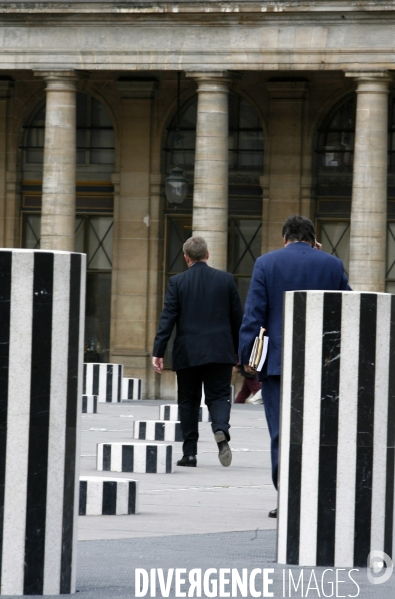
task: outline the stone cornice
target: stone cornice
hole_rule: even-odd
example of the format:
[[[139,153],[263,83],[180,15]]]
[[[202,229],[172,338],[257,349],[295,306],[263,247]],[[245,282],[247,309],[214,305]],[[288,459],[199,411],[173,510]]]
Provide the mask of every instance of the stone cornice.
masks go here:
[[[10,1],[0,3],[0,14],[14,15],[71,14],[111,14],[115,15],[156,14],[167,14],[174,15],[186,13],[219,14],[225,15],[244,13],[278,15],[292,13],[340,13],[346,15],[352,13],[382,13],[395,12],[395,0],[360,0],[351,3],[347,0],[280,0],[276,1],[264,0],[229,1],[207,0],[200,2],[193,0],[170,1],[168,2],[147,0],[115,2],[93,0],[89,1],[73,0],[66,1],[58,0],[48,2]]]

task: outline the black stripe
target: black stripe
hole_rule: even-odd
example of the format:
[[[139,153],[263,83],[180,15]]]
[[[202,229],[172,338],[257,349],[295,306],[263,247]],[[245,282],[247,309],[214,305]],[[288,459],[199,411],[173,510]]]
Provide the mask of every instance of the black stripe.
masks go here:
[[[288,494],[288,511],[287,554],[287,564],[298,565],[299,563],[300,518],[301,494],[301,477],[302,455],[302,444],[291,444],[289,454],[289,489],[291,489]]]
[[[292,353],[291,413],[289,467],[288,515],[287,558],[287,564],[298,564],[299,557],[300,517],[301,485],[301,463],[303,432],[304,375],[305,365],[305,340],[306,318],[306,292],[294,292],[294,299]]]
[[[88,399],[86,395],[83,395],[82,400],[82,413],[87,413],[88,405]]]
[[[141,379],[138,379],[138,395],[137,399],[141,400],[140,399],[142,398],[142,383]]]
[[[46,503],[48,456],[51,373],[53,279],[53,269],[54,257],[53,253],[34,253],[34,260],[31,370],[29,441],[27,477],[26,524],[25,546],[24,594],[43,594],[45,547]]]
[[[373,459],[374,401],[375,381],[377,294],[361,294],[359,341],[358,399],[357,434],[356,494],[355,513],[354,558],[354,567],[365,567],[370,550]]]
[[[157,471],[157,446],[147,445],[146,450],[146,473],[156,473]]]
[[[9,351],[10,329],[11,286],[12,253],[3,250],[0,254],[0,576],[1,578],[4,516],[5,471],[6,461],[7,421],[8,403]]]
[[[93,371],[92,390],[92,394],[95,395],[99,395],[99,385],[100,369],[100,365],[98,364],[94,364],[93,367]]]
[[[86,388],[87,368],[87,364],[84,363],[83,368],[83,394],[85,394],[87,393]]]
[[[384,550],[392,559],[393,535],[394,488],[394,470],[395,466],[394,459],[395,437],[395,336],[395,295],[392,295],[391,300],[390,346],[389,351],[389,380],[388,403],[387,440],[386,488],[385,519],[385,529]]]
[[[394,500],[394,468],[395,464],[394,453],[394,448],[387,448],[386,480],[385,510],[384,548],[384,550],[392,559],[393,535],[393,522]]]
[[[93,413],[97,414],[97,396],[95,396],[97,395],[93,396]]]
[[[184,441],[183,432],[182,434],[181,424],[180,422],[176,422],[175,431],[175,441]]]
[[[170,421],[170,406],[164,406],[164,420],[168,421],[169,419]]]
[[[113,481],[104,481],[103,484],[102,509],[102,515],[116,515],[117,486],[117,482]]]
[[[119,365],[118,368],[118,384],[117,401],[120,402],[121,402],[121,398],[122,382],[122,365]]]
[[[128,506],[128,514],[135,514],[136,512],[136,493],[137,491],[136,486],[136,482],[134,481],[130,481],[129,484]]]
[[[112,396],[113,388],[112,390],[113,382],[113,367],[112,365],[108,365],[106,370],[106,402],[112,402]]]
[[[122,472],[133,472],[134,470],[134,446],[132,445],[122,445]]]
[[[146,422],[144,422],[140,421],[139,426],[139,435],[138,439],[143,440],[147,439],[146,438]]]
[[[65,451],[63,516],[62,543],[61,576],[60,593],[71,593],[73,538],[74,510],[78,506],[74,507],[76,459],[77,439],[77,427],[79,358],[79,340],[82,333],[80,329],[81,276],[81,254],[70,254],[70,292],[68,364],[66,422]]]
[[[79,515],[86,515],[87,497],[87,481],[80,481],[79,500]]]
[[[198,421],[201,422],[202,422],[202,408],[200,405],[199,410],[199,414]]]
[[[160,422],[156,422],[155,425],[155,440],[162,441],[164,440],[165,436],[165,424]]]
[[[133,399],[134,382],[133,379],[128,379],[128,394],[127,398],[130,400]]]
[[[303,414],[304,392],[305,350],[306,305],[306,292],[294,292],[294,299],[293,330],[292,353],[292,373],[291,396],[291,434],[290,443],[302,443],[303,439]]]
[[[103,447],[103,471],[111,471],[111,444],[104,444]]]
[[[169,444],[166,448],[166,473],[171,473],[172,467],[172,446],[170,445]]]
[[[334,564],[335,548],[335,541],[337,461],[338,426],[340,370],[341,330],[342,295],[338,293],[325,293],[323,304],[322,354],[321,377],[321,403],[319,465],[317,531],[317,566],[328,566]]]

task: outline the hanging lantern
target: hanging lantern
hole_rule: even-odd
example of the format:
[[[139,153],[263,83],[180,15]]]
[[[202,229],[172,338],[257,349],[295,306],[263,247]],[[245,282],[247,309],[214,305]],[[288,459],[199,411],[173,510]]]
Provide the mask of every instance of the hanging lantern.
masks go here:
[[[184,176],[183,171],[179,166],[174,166],[171,170],[169,175],[165,179],[165,189],[166,197],[169,203],[173,204],[175,209],[184,201],[187,195],[188,191],[188,179]]]

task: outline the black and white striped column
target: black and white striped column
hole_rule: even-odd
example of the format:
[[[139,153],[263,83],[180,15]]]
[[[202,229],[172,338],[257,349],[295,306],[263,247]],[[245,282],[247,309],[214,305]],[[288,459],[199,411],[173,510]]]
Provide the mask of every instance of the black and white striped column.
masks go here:
[[[98,403],[96,395],[83,395],[82,398],[82,413],[85,414],[96,414],[97,412],[97,403]]]
[[[122,383],[121,400],[138,400],[142,399],[142,379],[136,378],[122,378]]]
[[[121,394],[123,374],[123,365],[119,364],[103,363],[85,363],[83,374],[83,394],[90,395],[97,395],[99,402],[117,403],[121,401]]]
[[[145,444],[141,443],[102,443],[97,445],[97,471],[127,472],[144,473],[172,473],[172,446],[153,443]]]
[[[106,478],[90,476],[80,476],[80,483],[79,508],[79,515],[129,515],[138,513],[138,495],[139,481],[121,478]]]
[[[286,293],[284,311],[283,365],[282,388],[278,526],[278,563],[310,566],[366,567],[368,554],[373,550],[380,550],[393,557],[394,498],[395,398],[395,296],[381,293],[308,291]]]
[[[176,421],[134,421],[134,438],[142,440],[170,441],[168,442],[177,441],[181,442],[184,440],[181,428],[181,423]]]
[[[165,404],[160,406],[159,416],[159,420],[172,421],[180,421],[179,412],[179,408],[178,404]],[[199,422],[211,422],[210,414],[206,405],[201,405],[199,409]]]
[[[78,472],[81,405],[86,264],[85,255],[65,252],[21,250],[0,250],[0,550],[1,595],[70,593],[75,591],[76,519],[78,512]]]

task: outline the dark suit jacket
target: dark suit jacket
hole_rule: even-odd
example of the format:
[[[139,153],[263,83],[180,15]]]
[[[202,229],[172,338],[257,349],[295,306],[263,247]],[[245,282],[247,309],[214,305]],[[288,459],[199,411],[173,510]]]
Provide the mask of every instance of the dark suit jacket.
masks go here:
[[[262,381],[265,376],[277,375],[281,374],[283,293],[287,291],[302,290],[350,290],[341,260],[324,252],[312,248],[305,242],[295,242],[288,245],[282,249],[263,255],[256,261],[245,307],[245,313],[240,333],[239,357],[242,364],[248,364],[252,346],[261,326],[266,328],[269,339],[268,354],[264,368],[259,377]],[[317,342],[319,342],[319,332],[317,332]]]
[[[162,358],[174,326],[176,324],[176,335],[173,350],[173,371],[209,363],[234,363],[238,345],[238,338],[242,317],[242,308],[238,292],[232,275],[210,267],[204,262],[197,262],[186,271],[170,278],[154,344],[153,356]]]

